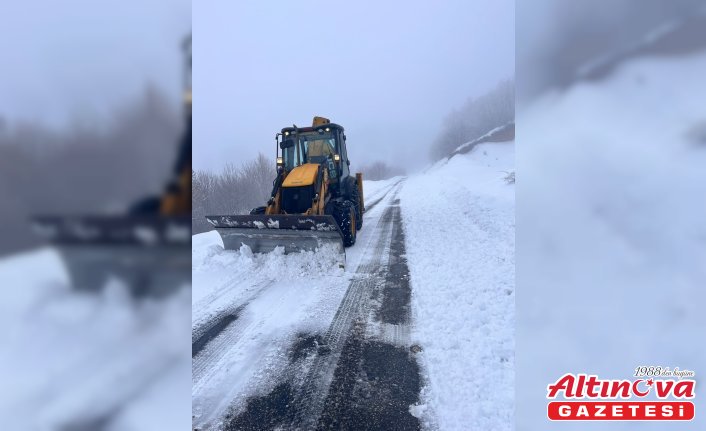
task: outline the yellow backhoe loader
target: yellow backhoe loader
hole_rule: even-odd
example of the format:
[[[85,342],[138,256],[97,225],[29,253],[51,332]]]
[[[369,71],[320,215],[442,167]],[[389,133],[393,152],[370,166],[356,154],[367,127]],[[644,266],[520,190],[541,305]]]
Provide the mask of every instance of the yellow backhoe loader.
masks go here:
[[[362,174],[351,174],[344,128],[323,117],[314,117],[312,126],[300,128],[296,126],[284,128],[275,137],[277,148],[276,161],[277,173],[267,205],[253,209],[249,215],[215,215],[206,217],[219,233],[226,249],[237,249],[246,244],[255,253],[269,252],[278,247],[283,247],[285,253],[317,249],[326,244],[330,244],[345,258],[344,247],[352,246],[363,223],[364,204]]]

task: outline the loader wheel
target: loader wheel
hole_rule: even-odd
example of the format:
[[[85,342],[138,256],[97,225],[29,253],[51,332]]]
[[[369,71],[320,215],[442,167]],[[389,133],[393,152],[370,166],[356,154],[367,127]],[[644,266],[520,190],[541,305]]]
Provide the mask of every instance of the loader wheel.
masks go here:
[[[356,230],[361,230],[363,222],[363,217],[362,215],[360,202],[359,193],[357,185],[355,185],[351,193],[350,199],[354,206],[355,212]]]
[[[355,244],[356,240],[357,232],[355,228],[355,209],[352,203],[346,200],[346,201],[336,203],[334,209],[333,215],[343,234],[343,242],[345,247],[349,247]]]
[[[262,207],[257,207],[251,210],[250,213],[252,215],[258,215],[265,214],[266,208],[265,206],[260,206]]]

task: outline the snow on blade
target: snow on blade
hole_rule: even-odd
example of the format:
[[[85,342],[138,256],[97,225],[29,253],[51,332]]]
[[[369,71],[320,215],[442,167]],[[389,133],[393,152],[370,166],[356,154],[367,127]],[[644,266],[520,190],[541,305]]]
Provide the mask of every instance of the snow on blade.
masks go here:
[[[279,227],[279,221],[275,220],[269,219],[267,224],[268,228],[274,229],[278,229]]]

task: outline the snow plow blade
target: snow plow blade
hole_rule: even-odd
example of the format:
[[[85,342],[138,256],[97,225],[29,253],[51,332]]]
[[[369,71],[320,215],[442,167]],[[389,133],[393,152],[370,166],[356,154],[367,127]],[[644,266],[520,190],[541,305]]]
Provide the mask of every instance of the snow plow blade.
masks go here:
[[[345,258],[345,254],[342,236],[340,229],[334,218],[330,215],[320,216],[290,215],[233,215],[229,216],[205,216],[210,224],[214,226],[222,238],[225,249],[238,250],[243,244],[249,246],[253,253],[265,253],[273,251],[277,247],[283,247],[285,254],[294,253],[302,251],[313,251],[325,245],[331,245]]]
[[[190,281],[191,273],[191,217],[127,216],[39,216],[31,219],[35,232],[56,247],[68,271],[72,287],[79,290],[100,291],[110,279],[115,279],[125,284],[135,297],[158,297],[166,295]]]

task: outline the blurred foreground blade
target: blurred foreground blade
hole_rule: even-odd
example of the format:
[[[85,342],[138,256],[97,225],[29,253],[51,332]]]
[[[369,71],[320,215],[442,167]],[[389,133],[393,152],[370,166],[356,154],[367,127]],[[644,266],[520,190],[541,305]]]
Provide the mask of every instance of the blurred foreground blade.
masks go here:
[[[73,287],[80,290],[100,290],[110,278],[118,279],[128,287],[134,296],[162,296],[190,282],[191,268],[191,259],[188,246],[191,240],[191,218],[187,217],[132,216],[37,216],[32,219],[35,232],[57,247],[68,269]]]

